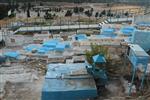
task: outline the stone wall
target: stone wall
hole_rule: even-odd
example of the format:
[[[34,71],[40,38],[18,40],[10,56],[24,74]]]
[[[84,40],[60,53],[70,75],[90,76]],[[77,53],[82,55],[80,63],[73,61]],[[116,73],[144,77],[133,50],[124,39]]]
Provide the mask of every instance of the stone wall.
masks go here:
[[[13,35],[11,36],[7,36],[6,41],[6,46],[21,46],[26,44],[33,43],[33,37],[31,36],[17,35]]]
[[[134,23],[136,24],[141,23],[150,24],[150,14],[148,15],[140,15],[142,16],[138,15],[140,16],[135,16],[134,19]]]

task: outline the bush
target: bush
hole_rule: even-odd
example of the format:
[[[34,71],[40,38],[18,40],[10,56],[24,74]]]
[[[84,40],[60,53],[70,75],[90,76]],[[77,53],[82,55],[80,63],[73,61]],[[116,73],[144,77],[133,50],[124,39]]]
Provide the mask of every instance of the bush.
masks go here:
[[[9,6],[4,5],[0,5],[0,19],[2,19],[8,16],[8,11],[10,10]]]
[[[66,17],[71,16],[72,16],[72,11],[70,10],[68,10],[65,15]]]

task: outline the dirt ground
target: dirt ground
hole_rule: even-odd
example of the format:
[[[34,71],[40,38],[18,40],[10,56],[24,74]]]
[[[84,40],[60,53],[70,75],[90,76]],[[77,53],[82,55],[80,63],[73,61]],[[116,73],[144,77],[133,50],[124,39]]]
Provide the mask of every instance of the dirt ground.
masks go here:
[[[6,93],[3,100],[41,100],[41,95],[43,80],[45,78],[41,77],[40,76],[39,80],[33,82],[23,83],[15,83],[7,82],[5,86],[6,92]]]

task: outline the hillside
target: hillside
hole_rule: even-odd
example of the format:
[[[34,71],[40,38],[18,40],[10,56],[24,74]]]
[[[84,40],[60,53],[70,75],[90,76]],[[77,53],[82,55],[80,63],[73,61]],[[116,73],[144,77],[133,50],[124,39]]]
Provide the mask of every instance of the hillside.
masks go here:
[[[112,2],[116,2],[127,3],[131,3],[138,4],[136,3],[143,4],[150,4],[150,0],[55,0],[55,2],[79,2],[77,1],[82,2],[103,2],[101,3],[110,2],[108,3]],[[34,3],[35,0],[16,0],[13,1],[21,2],[32,2],[33,1]],[[0,2],[4,2],[5,3],[11,1],[12,1],[14,0],[4,0],[0,0]],[[36,0],[36,1],[45,1],[54,2],[54,0]]]

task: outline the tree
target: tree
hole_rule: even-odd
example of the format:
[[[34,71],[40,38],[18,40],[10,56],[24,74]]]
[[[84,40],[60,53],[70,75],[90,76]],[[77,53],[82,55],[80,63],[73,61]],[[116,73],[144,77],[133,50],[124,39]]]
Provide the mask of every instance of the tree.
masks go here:
[[[17,3],[15,3],[14,8],[15,9],[18,11],[19,11],[19,4]]]
[[[84,8],[82,7],[74,7],[73,12],[76,13],[80,13],[84,11]]]
[[[91,51],[86,51],[85,54],[87,60],[90,65],[91,63],[92,65],[93,61],[92,57],[95,55],[99,54],[104,55],[105,58],[107,59],[109,57],[108,52],[108,48],[104,47],[105,46],[100,46],[95,44],[91,44]]]
[[[109,17],[113,17],[113,13],[112,15],[111,10],[108,10],[107,15]]]
[[[102,15],[106,15],[106,11],[104,9],[101,13]]]
[[[38,10],[37,17],[40,17],[40,12]]]
[[[109,5],[111,4],[107,3],[107,7],[111,6]]]
[[[45,13],[46,17],[48,14],[48,9]]]
[[[8,11],[10,10],[9,6],[5,5],[1,5],[0,8],[0,19],[2,19],[8,16]]]
[[[58,12],[59,12],[63,9],[60,8],[58,8]]]
[[[78,7],[74,7],[73,11],[75,12],[73,13],[79,13],[79,11]]]
[[[96,12],[95,17],[97,18],[99,14],[100,13]]]
[[[30,10],[32,6],[30,2],[28,2],[28,10]]]
[[[72,11],[71,10],[67,10],[66,14],[64,15],[67,16],[65,17],[72,16]]]
[[[93,12],[94,10],[92,7],[90,11]]]
[[[27,13],[27,17],[31,17],[30,14],[30,10],[28,8]]]
[[[27,8],[27,5],[28,4],[24,3],[21,8],[21,10],[22,8],[24,12],[25,12]]]
[[[83,7],[79,7],[79,12],[83,12],[84,10],[84,8]]]
[[[102,17],[102,14],[100,12],[99,17]]]
[[[86,12],[85,10],[85,15],[88,15],[86,16],[91,17],[93,13],[91,11],[87,10]]]
[[[40,6],[43,6],[43,4],[44,3],[40,2]]]
[[[73,2],[78,4],[83,2],[83,0],[73,0],[75,1]]]
[[[56,17],[56,14],[54,12],[53,17]]]
[[[124,15],[128,17],[129,15],[129,13],[127,11]]]
[[[116,15],[116,18],[120,18],[120,15]]]

